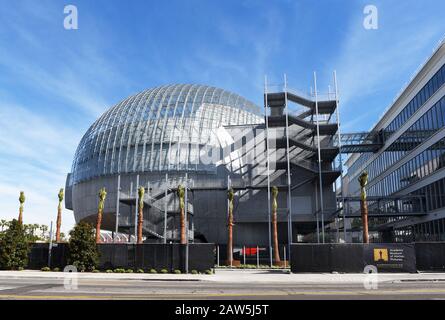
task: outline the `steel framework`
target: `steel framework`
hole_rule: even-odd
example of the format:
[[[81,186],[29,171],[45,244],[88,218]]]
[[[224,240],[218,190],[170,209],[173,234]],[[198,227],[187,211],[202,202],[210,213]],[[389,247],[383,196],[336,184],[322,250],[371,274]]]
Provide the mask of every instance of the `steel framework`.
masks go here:
[[[284,128],[278,136],[275,145],[277,149],[285,149],[285,157],[277,160],[276,167],[280,169],[285,169],[287,176],[287,209],[288,241],[289,245],[293,242],[292,231],[292,191],[305,184],[318,180],[318,189],[319,207],[314,213],[317,219],[317,236],[319,240],[319,228],[318,217],[321,216],[321,226],[322,240],[324,244],[325,217],[323,191],[326,186],[335,182],[341,175],[342,162],[340,152],[340,143],[334,144],[335,135],[340,141],[338,103],[336,75],[334,71],[334,78],[335,92],[333,98],[329,90],[328,96],[318,94],[316,74],[314,71],[314,92],[309,96],[288,88],[286,75],[284,75],[284,85],[282,89],[270,93],[266,77],[264,89],[266,135],[269,143],[269,127],[277,129]],[[292,187],[291,172],[291,166],[296,166],[310,172],[314,176]],[[292,114],[289,110],[289,103],[294,103],[301,108]],[[268,199],[270,203],[270,171],[267,169],[267,179]],[[339,164],[337,167],[334,160],[339,155]],[[300,150],[297,156],[291,150]],[[270,204],[268,208],[270,217]],[[268,158],[268,169],[270,164]]]

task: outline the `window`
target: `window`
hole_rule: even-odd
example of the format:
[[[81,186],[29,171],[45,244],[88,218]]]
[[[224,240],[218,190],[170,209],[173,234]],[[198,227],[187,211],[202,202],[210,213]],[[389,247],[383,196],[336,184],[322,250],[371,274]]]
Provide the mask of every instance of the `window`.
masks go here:
[[[425,96],[423,95],[425,95],[424,91],[425,93],[425,88],[424,88],[419,92],[420,96],[420,104],[419,108],[424,104],[425,100]]]
[[[417,95],[413,98],[412,102],[413,100],[413,106],[415,111],[414,112],[417,110],[418,106],[418,97]]]
[[[437,72],[437,89],[438,89],[442,86],[443,82],[443,77],[442,70],[439,70],[438,74]],[[443,69],[442,67],[441,69]]]
[[[433,79],[433,83],[432,87],[434,93],[438,88],[439,87],[438,80],[438,75],[441,73],[437,74],[433,77],[432,81]]]
[[[413,115],[415,112],[414,100],[411,100],[410,105],[409,103],[410,109],[410,115]]]
[[[440,116],[442,127],[445,123],[445,98],[443,98],[437,103],[440,104],[439,111],[440,109]]]
[[[442,74],[441,79],[442,77],[441,86],[445,81],[445,64],[443,67],[442,65],[441,72],[441,76]]]

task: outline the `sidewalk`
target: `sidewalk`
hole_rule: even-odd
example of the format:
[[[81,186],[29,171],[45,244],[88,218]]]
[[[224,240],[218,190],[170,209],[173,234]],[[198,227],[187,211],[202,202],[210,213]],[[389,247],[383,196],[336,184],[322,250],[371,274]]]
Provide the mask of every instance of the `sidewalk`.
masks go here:
[[[357,274],[332,274],[328,273],[312,274],[290,274],[285,271],[277,270],[217,270],[215,274],[210,275],[174,274],[147,274],[131,273],[127,274],[115,273],[77,273],[78,279],[115,280],[133,280],[156,281],[197,281],[235,283],[259,283],[314,284],[318,283],[339,284],[361,284],[369,277],[374,277],[379,283],[390,282],[431,282],[436,281],[445,282],[445,273],[419,273],[415,274],[401,273],[381,273],[377,275]],[[24,271],[0,271],[0,284],[3,279],[34,278],[63,279],[68,276],[72,276],[72,273],[54,272],[46,272],[26,270]]]

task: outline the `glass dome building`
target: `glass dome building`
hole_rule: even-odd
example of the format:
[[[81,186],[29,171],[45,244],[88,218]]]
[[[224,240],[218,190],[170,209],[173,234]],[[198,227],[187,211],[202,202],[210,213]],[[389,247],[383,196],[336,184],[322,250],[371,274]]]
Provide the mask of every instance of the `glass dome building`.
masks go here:
[[[211,142],[218,128],[229,125],[254,124],[264,122],[259,107],[238,95],[218,88],[201,85],[182,84],[162,86],[143,91],[122,101],[103,114],[88,130],[82,138],[75,154],[70,179],[70,185],[93,178],[110,174],[175,170],[205,171],[215,169],[198,161],[194,146],[203,146]]]
[[[105,186],[107,191],[102,220],[102,229],[134,235],[138,212],[138,188],[144,187],[143,206],[144,213],[143,232],[146,242],[179,241],[179,201],[177,192],[179,185],[187,186],[187,212],[190,240],[223,244],[227,243],[227,190],[232,187],[236,194],[234,208],[236,226],[234,233],[235,245],[267,245],[270,216],[268,189],[272,186],[279,188],[277,217],[280,243],[298,241],[295,230],[301,235],[311,235],[316,228],[319,208],[318,191],[323,188],[324,209],[331,220],[336,211],[336,199],[333,184],[341,172],[333,164],[339,148],[332,145],[338,124],[328,122],[319,124],[321,137],[317,138],[316,103],[309,98],[282,92],[268,93],[264,98],[265,105],[270,111],[267,124],[261,108],[237,94],[215,87],[192,84],[175,84],[152,88],[129,97],[109,109],[93,123],[82,138],[76,151],[71,171],[67,176],[65,204],[67,208],[73,210],[76,222],[83,221],[95,224],[97,215],[98,191]],[[336,109],[336,101],[331,99],[319,103],[321,115],[329,120]],[[303,113],[287,114],[283,112],[288,101],[305,108]],[[323,156],[321,169],[317,164],[316,138],[321,140],[319,153]]]
[[[83,136],[75,153],[71,173],[67,175],[66,190],[66,207],[74,211],[76,222],[82,220],[95,223],[97,208],[97,191],[104,186],[108,192],[104,210],[103,229],[116,230],[116,213],[119,201],[119,216],[118,221],[119,231],[132,233],[134,229],[135,207],[136,184],[146,187],[147,216],[151,217],[144,223],[144,232],[149,235],[158,236],[162,233],[163,208],[168,207],[169,212],[174,212],[177,205],[173,191],[165,197],[166,172],[168,175],[168,185],[173,188],[184,181],[184,171],[189,174],[190,183],[197,185],[223,185],[227,180],[227,172],[232,169],[222,165],[202,160],[202,155],[207,153],[207,147],[220,147],[226,144],[230,136],[220,132],[224,127],[261,124],[264,120],[259,107],[237,94],[211,86],[188,84],[175,84],[152,88],[129,97],[112,107],[96,120]],[[214,197],[206,195],[207,201],[199,201],[205,208],[190,205],[191,211],[199,221],[199,210],[211,211],[208,207],[220,202],[219,206],[225,204],[225,191],[217,202]],[[117,176],[120,180],[119,200],[117,189]],[[168,224],[175,225],[174,216]],[[169,238],[176,238],[173,233]],[[212,203],[204,204],[210,199]],[[194,193],[195,198],[200,196]]]

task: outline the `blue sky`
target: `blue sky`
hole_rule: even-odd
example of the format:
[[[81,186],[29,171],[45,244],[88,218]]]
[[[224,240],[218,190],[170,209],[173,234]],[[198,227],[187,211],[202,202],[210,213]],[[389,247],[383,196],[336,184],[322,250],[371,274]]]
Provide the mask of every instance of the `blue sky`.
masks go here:
[[[97,117],[111,106],[130,95],[147,88],[168,83],[197,83],[213,85],[236,92],[261,106],[265,74],[273,84],[282,84],[283,73],[287,74],[289,86],[307,92],[312,84],[312,73],[317,72],[319,90],[325,92],[332,81],[332,70],[337,70],[341,104],[342,127],[344,131],[359,131],[369,129],[445,34],[445,2],[438,0],[415,1],[411,0],[362,1],[356,0],[232,1],[190,0],[184,1],[132,0],[61,1],[4,0],[0,9],[0,219],[17,217],[19,191],[24,190],[27,196],[25,208],[25,223],[48,223],[56,218],[58,189],[64,186],[66,173],[70,171],[72,158],[81,136]],[[363,9],[368,3],[378,7],[379,25],[378,30],[366,30],[363,26]],[[79,17],[79,30],[63,29],[64,7],[69,4],[77,5]],[[72,213],[65,209],[62,229],[67,232],[74,224]]]

